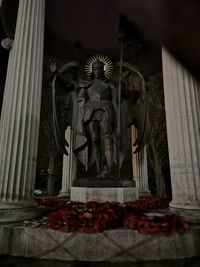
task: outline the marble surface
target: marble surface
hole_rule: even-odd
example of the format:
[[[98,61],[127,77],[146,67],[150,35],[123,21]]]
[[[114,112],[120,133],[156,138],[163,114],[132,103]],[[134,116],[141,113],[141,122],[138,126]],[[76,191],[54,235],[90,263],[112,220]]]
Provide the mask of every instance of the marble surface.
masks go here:
[[[97,262],[101,261],[106,262],[127,262],[148,261],[170,259],[180,259],[200,256],[200,225],[192,226],[186,233],[182,235],[175,233],[166,236],[144,235],[132,230],[121,229],[104,231],[103,233],[92,234],[74,233],[65,233],[46,228],[45,226],[40,226],[35,228],[28,226],[26,227],[21,224],[6,225],[0,224],[0,255],[10,255],[22,257],[27,257],[41,259],[45,259],[69,261],[82,261]]]
[[[138,189],[134,187],[128,188],[130,187],[124,188],[98,188],[78,187],[71,187],[71,191],[70,198],[71,201],[86,202],[90,201],[105,202],[107,201],[112,202],[118,202],[122,203],[135,200],[138,199]]]

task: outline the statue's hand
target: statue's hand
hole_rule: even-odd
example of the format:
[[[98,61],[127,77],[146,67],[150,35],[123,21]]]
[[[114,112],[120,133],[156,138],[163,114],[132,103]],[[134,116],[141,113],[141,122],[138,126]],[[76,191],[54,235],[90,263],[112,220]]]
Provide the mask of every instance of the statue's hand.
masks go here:
[[[55,61],[51,61],[50,63],[50,67],[49,65],[51,71],[54,73],[57,69],[57,66]]]

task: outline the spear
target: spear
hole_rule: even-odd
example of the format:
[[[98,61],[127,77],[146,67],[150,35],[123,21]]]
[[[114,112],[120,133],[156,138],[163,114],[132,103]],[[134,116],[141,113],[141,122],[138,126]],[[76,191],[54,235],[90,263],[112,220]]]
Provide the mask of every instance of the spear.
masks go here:
[[[118,165],[118,177],[120,180],[121,172],[121,168],[120,155],[119,150],[120,152],[120,142],[121,132],[120,134],[121,128],[121,98],[122,80],[122,74],[123,56],[123,37],[121,37],[119,38],[120,44],[120,60],[119,77],[118,94],[118,99],[117,122],[117,141]]]
[[[123,52],[125,45],[128,46],[134,46],[136,50],[138,48],[137,47],[141,46],[143,42],[143,38],[141,34],[132,22],[128,20],[126,16],[122,14],[120,17],[119,22],[119,26],[118,30],[119,30],[121,36],[117,39],[120,41],[120,53],[119,74],[119,78],[118,97],[117,118],[117,150],[118,156],[117,154],[118,164],[118,177],[120,180],[121,172],[121,168],[123,160],[123,156],[121,152],[121,134],[125,134],[126,133],[121,133],[121,125],[122,121],[121,114],[121,101],[122,81],[122,68],[124,64],[123,61]]]

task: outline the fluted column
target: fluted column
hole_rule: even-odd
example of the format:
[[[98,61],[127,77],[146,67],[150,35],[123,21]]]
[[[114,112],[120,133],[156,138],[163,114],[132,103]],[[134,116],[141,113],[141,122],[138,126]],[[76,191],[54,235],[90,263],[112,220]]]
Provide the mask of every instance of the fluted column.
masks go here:
[[[68,150],[68,156],[64,155],[63,158],[63,163],[62,182],[62,188],[59,195],[60,196],[64,197],[62,196],[69,197],[70,195],[70,189],[72,185],[73,180],[76,178],[76,167],[77,169],[76,163],[76,159],[74,154],[73,153],[73,132],[70,127],[68,127],[65,133],[65,137],[69,145]]]
[[[172,201],[170,204],[171,208],[183,209],[187,211],[192,210],[198,214],[200,219],[200,86],[196,79],[178,62],[163,48],[162,54],[163,58],[163,66],[164,88],[166,114],[168,141],[171,177],[172,191]]]
[[[36,163],[38,140],[40,113],[41,96],[42,86],[43,54],[44,30],[45,0],[20,0],[19,5],[16,29],[13,46],[10,52],[7,74],[0,127],[0,221],[6,220],[5,216],[1,216],[2,212],[6,213],[6,209],[14,208],[31,207],[33,204],[31,200],[33,194],[35,178]],[[18,213],[23,210],[20,208]],[[23,215],[22,219],[27,216]]]
[[[148,172],[147,159],[146,144],[143,149],[138,153],[132,155],[132,161],[133,177],[136,182],[136,186],[139,190],[139,196],[147,196],[151,195],[151,193],[149,189],[148,178]],[[137,132],[136,128],[132,126],[131,130],[132,140],[132,144],[134,143],[137,136]],[[133,153],[135,149],[132,145]]]

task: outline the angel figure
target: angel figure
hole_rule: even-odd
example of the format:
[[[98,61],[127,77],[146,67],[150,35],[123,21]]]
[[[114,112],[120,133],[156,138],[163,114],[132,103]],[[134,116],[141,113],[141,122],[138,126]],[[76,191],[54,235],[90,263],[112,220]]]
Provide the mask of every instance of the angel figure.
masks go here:
[[[120,172],[122,165],[127,153],[128,145],[127,129],[133,125],[138,129],[138,137],[134,145],[137,146],[136,150],[140,150],[144,143],[146,127],[146,103],[145,84],[142,76],[135,67],[127,63],[123,63],[124,71],[119,77],[111,79],[113,69],[113,65],[110,59],[101,55],[97,55],[92,57],[87,61],[85,69],[89,79],[84,80],[80,80],[77,76],[79,65],[75,62],[69,62],[60,68],[56,68],[55,64],[52,64],[53,78],[52,76],[53,99],[53,111],[54,129],[56,141],[63,153],[67,154],[66,146],[68,145],[64,137],[66,128],[70,125],[74,133],[73,151],[77,157],[85,167],[86,171],[94,162],[96,167],[96,178],[109,178],[115,164],[118,168],[120,177]],[[63,96],[59,99],[58,90],[62,91]],[[121,84],[118,91],[116,87],[117,82]]]

